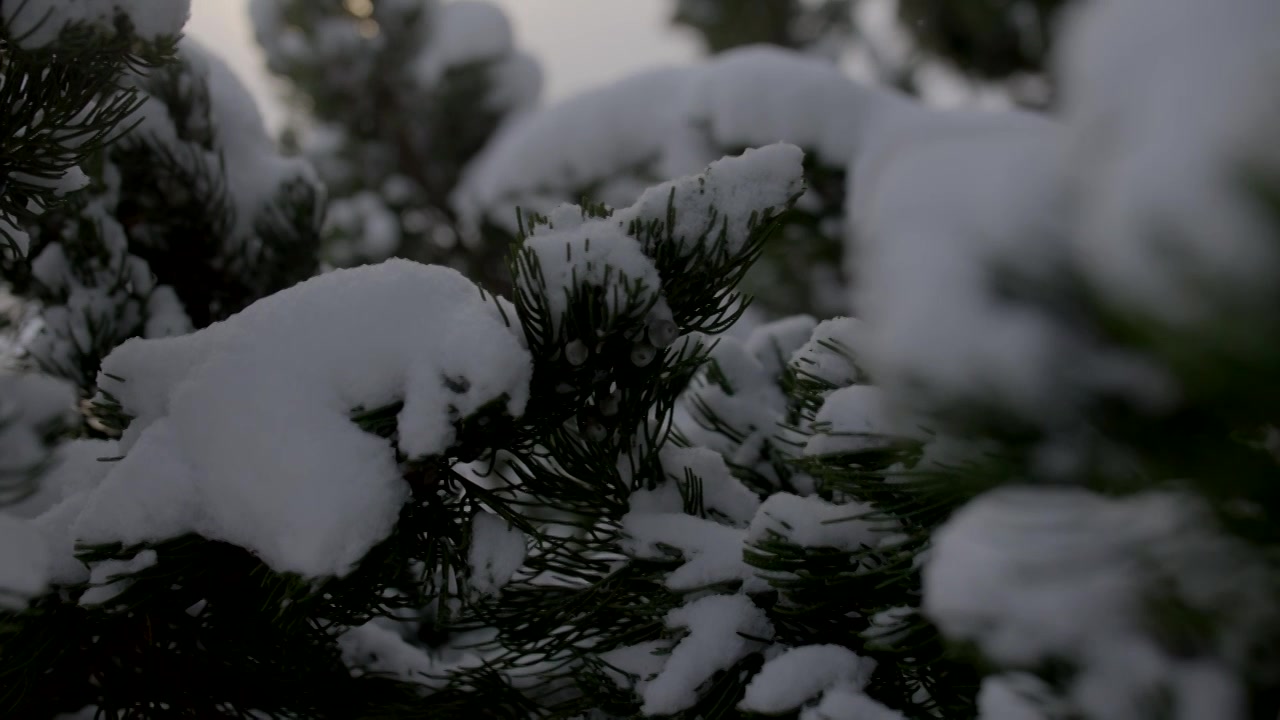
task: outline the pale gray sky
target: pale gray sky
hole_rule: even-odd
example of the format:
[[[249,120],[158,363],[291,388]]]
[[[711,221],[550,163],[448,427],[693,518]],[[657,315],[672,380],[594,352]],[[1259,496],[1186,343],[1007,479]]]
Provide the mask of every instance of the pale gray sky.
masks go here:
[[[671,0],[492,0],[506,10],[513,23],[518,43],[541,61],[545,79],[544,98],[553,100],[654,66],[686,62],[699,54],[697,44],[689,35],[669,28]],[[250,29],[244,0],[193,0],[193,16],[186,31],[211,47],[235,69],[256,96],[269,123],[275,126],[280,121],[280,110]]]

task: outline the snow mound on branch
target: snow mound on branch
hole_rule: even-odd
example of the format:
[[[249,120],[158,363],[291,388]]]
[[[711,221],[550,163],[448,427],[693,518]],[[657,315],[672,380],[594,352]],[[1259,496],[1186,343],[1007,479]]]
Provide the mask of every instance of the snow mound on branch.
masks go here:
[[[853,303],[867,333],[858,356],[871,376],[893,399],[917,410],[976,398],[1034,418],[1051,413],[1064,383],[1064,368],[1056,362],[1075,337],[1028,303],[1009,297],[998,281],[1010,275],[1037,278],[1049,268],[1062,267],[1067,223],[1058,165],[1061,129],[1043,120],[1018,115],[935,114],[889,132],[865,149],[853,166],[848,204],[852,245],[845,257],[851,277],[855,277]]]
[[[593,201],[616,206],[630,205],[653,182],[686,175],[729,152],[786,142],[814,152],[820,164],[844,167],[866,126],[893,118],[897,108],[910,102],[893,92],[862,87],[822,62],[783,49],[754,47],[726,53],[700,67],[651,71],[575,97],[522,118],[502,131],[469,169],[451,200],[466,224],[478,228],[485,220],[514,231],[517,208],[546,213],[562,202],[579,200],[584,192]]]
[[[7,483],[12,476],[23,476],[32,471],[49,456],[50,451],[44,439],[46,433],[53,427],[71,421],[75,415],[76,392],[73,386],[62,380],[41,374],[0,372],[0,490],[8,490]]]
[[[234,231],[229,239],[235,245],[226,249],[233,256],[256,256],[260,250],[255,224],[261,219],[261,214],[292,182],[307,186],[319,198],[324,192],[310,165],[301,158],[283,156],[267,130],[254,98],[227,64],[194,39],[187,37],[180,44],[180,56],[190,77],[183,77],[182,82],[204,85],[208,93],[208,124],[210,140],[207,148],[184,138],[165,104],[155,97],[149,97],[134,117],[139,125],[125,138],[126,142],[144,141],[159,146],[198,176],[201,168],[217,168],[225,175],[224,183],[235,221]],[[318,213],[324,203],[316,202]]]
[[[425,85],[435,84],[445,72],[454,67],[500,58],[514,51],[514,38],[510,24],[504,12],[490,2],[461,1],[442,4],[432,14],[430,39],[423,45],[424,51],[415,62],[415,72]]]
[[[1209,511],[1193,498],[1161,491],[1120,499],[1104,497],[1082,489],[1013,488],[988,493],[959,510],[934,536],[934,545],[923,571],[924,611],[948,637],[972,642],[990,659],[1011,667],[1031,667],[1049,659],[1069,661],[1082,670],[1068,691],[1086,716],[1108,720],[1142,716],[1143,701],[1154,692],[1168,692],[1181,717],[1234,717],[1240,691],[1230,671],[1250,667],[1256,628],[1275,622],[1275,611],[1255,590],[1267,584],[1265,563],[1243,544],[1216,531]],[[1221,608],[1232,608],[1231,616],[1215,620],[1214,639],[1199,653],[1180,657],[1153,638],[1151,598],[1158,597],[1196,617],[1217,618]]]
[[[49,579],[50,551],[39,529],[29,520],[0,513],[0,610],[25,610],[27,599],[43,592]]]
[[[527,540],[523,532],[509,524],[506,520],[486,512],[480,512],[473,518],[471,543],[468,554],[468,563],[471,569],[470,582],[472,589],[482,594],[494,594],[508,583],[525,561],[527,552]]]
[[[185,25],[190,13],[190,0],[45,0],[24,2],[16,0],[0,5],[0,18],[9,31],[9,37],[17,39],[22,47],[30,49],[42,48],[53,42],[64,29],[71,25],[84,25],[101,32],[115,34],[117,18],[122,18],[128,22],[135,36],[147,40],[154,40],[164,37],[176,37]]]
[[[452,270],[398,260],[320,276],[258,302],[227,321],[185,337],[128,341],[104,360],[99,385],[135,417],[122,442],[127,453],[92,493],[71,530],[82,543],[157,541],[190,532],[244,546],[277,570],[314,576],[343,575],[377,542],[388,534],[408,493],[389,442],[359,429],[348,417],[354,408],[372,409],[403,401],[398,418],[398,447],[412,458],[444,453],[455,440],[454,423],[495,401],[517,416],[526,402],[532,362],[495,307],[471,282]]]
[[[1084,224],[1076,239],[1076,257],[1105,297],[1149,317],[1176,325],[1221,322],[1225,310],[1220,302],[1263,298],[1268,316],[1275,301],[1275,279],[1280,257],[1274,243],[1274,218],[1251,191],[1250,182],[1280,183],[1280,143],[1276,143],[1274,119],[1280,110],[1280,5],[1272,0],[1133,0],[1120,3],[1099,3],[1082,13],[1063,46],[1064,92],[1070,137],[1068,157]]]
[[[662,279],[651,257],[655,250],[633,235],[657,222],[664,228],[656,240],[680,256],[688,256],[701,242],[712,243],[723,233],[725,257],[737,256],[748,242],[757,223],[765,216],[777,216],[803,189],[803,153],[795,146],[776,144],[712,162],[703,173],[667,182],[647,190],[632,206],[615,212],[609,217],[588,219],[579,207],[564,204],[551,213],[546,224],[535,224],[522,247],[536,259],[539,272],[521,276],[526,292],[547,297],[552,321],[558,324],[568,308],[572,292],[584,286],[603,290],[603,302],[614,316],[629,308],[670,312],[661,302]],[[526,287],[533,282],[542,287]]]
[[[698,701],[697,689],[718,672],[727,670],[740,660],[763,647],[773,636],[773,628],[764,611],[753,604],[749,598],[741,595],[711,595],[670,611],[664,620],[668,629],[683,629],[689,632],[671,651],[661,672],[640,688],[643,703],[641,712],[647,715],[676,713],[691,707]]]
[[[684,70],[663,69],[634,76],[604,88],[579,95],[549,109],[526,115],[503,129],[470,165],[453,197],[453,204],[468,223],[477,226],[486,218],[514,232],[517,207],[543,213],[574,197],[572,191],[592,187],[591,200],[615,206],[629,205],[653,181],[662,180],[656,165],[678,116],[675,106],[686,80]]]
[[[754,543],[761,543],[772,540],[783,540],[805,548],[832,548],[852,552],[875,545],[889,530],[887,523],[881,521],[878,525],[861,518],[869,509],[856,503],[836,505],[814,496],[805,497],[786,493],[776,493],[765,501],[748,529],[747,540]]]

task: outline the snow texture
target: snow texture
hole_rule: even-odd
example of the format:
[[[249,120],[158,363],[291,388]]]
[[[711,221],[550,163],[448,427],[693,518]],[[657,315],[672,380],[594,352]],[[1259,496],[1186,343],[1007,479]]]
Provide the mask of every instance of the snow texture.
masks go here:
[[[666,656],[664,651],[668,649],[668,644],[660,639],[632,646],[623,647],[598,655],[599,660],[606,665],[605,672],[621,688],[631,688],[640,689],[660,673],[666,661]]]
[[[813,154],[818,162],[829,167],[844,167],[884,118],[892,118],[897,107],[911,102],[895,91],[854,83],[832,63],[776,47],[763,45],[738,48],[722,53],[702,68],[691,71],[683,96],[684,112],[680,131],[695,137],[673,139],[671,163],[682,162],[678,155],[696,158],[687,151],[701,144],[707,153],[718,154],[727,148],[755,147],[780,142],[792,143]]]
[[[747,597],[739,595],[711,595],[670,611],[665,619],[667,628],[687,630],[688,634],[673,647],[662,671],[641,690],[643,701],[641,712],[648,715],[673,714],[692,707],[698,700],[697,689],[717,672],[729,669],[732,665],[758,649],[773,636],[773,629],[764,612],[753,604]]]
[[[843,317],[830,319],[818,324],[803,345],[791,355],[787,366],[794,372],[828,384],[837,388],[864,383],[869,379],[857,364],[857,352],[862,345],[865,332],[860,321],[854,318]]]
[[[288,184],[296,182],[311,185],[319,196],[323,194],[311,167],[301,158],[283,156],[267,130],[253,97],[226,63],[192,38],[184,38],[180,45],[181,58],[187,64],[191,82],[203,84],[209,95],[208,110],[212,141],[207,149],[183,140],[166,106],[155,98],[148,98],[135,117],[139,124],[131,135],[145,138],[147,142],[169,148],[174,156],[194,165],[198,164],[221,170],[236,222],[229,240],[235,244],[227,249],[232,256],[255,256],[259,241],[253,225]]]
[[[536,258],[540,273],[520,280],[541,285],[527,289],[546,296],[553,323],[559,324],[575,290],[585,286],[603,289],[603,302],[612,315],[621,315],[627,307],[669,313],[661,299],[661,277],[649,255],[655,250],[629,234],[654,222],[666,224],[672,212],[674,220],[657,239],[683,257],[701,242],[714,242],[719,232],[724,239],[724,253],[731,257],[739,253],[762,217],[779,213],[803,188],[802,152],[793,146],[780,144],[748,151],[740,156],[724,158],[711,164],[703,173],[658,185],[643,193],[633,206],[616,211],[608,218],[588,218],[578,206],[562,205],[549,215],[545,224],[533,224],[523,247]]]
[[[1079,15],[1062,45],[1063,92],[1069,136],[1066,156],[1082,221],[1075,239],[1075,257],[1102,295],[1130,312],[1177,327],[1215,325],[1241,303],[1262,302],[1263,308],[1246,305],[1246,310],[1271,316],[1280,254],[1274,243],[1274,215],[1257,201],[1252,182],[1280,183],[1280,144],[1276,144],[1273,119],[1280,110],[1280,5],[1270,0],[1224,0],[1210,4],[1193,0],[1130,0],[1126,2],[1095,3]]]
[[[143,570],[154,565],[157,560],[157,553],[153,550],[143,550],[134,557],[126,560],[108,560],[94,564],[89,577],[90,587],[81,595],[80,602],[82,606],[102,605],[110,602],[131,583],[130,577]]]
[[[843,168],[863,133],[883,119],[892,120],[894,107],[909,102],[891,91],[867,88],[849,81],[829,64],[784,49],[753,47],[726,52],[698,67],[650,71],[533,113],[506,127],[470,167],[452,201],[464,221],[476,229],[485,221],[513,230],[517,207],[543,213],[588,191],[592,200],[619,207],[631,204],[650,183],[688,174],[729,152],[779,143],[801,146],[824,165]]]
[[[59,424],[69,423],[74,416],[76,397],[74,388],[60,379],[38,374],[17,374],[0,372],[0,480],[34,471],[47,457],[50,451],[44,440],[45,434]]]
[[[483,594],[495,593],[508,583],[525,560],[527,548],[525,534],[502,518],[482,511],[475,516],[472,526],[472,536],[468,559],[471,571],[470,584],[473,590]]]
[[[1007,676],[989,676],[983,680],[977,700],[979,720],[1048,720],[1037,703],[1042,700],[1028,691],[1022,686],[1031,685],[1033,689],[1039,684],[1036,679],[1024,676],[1009,675]]]
[[[62,442],[53,452],[49,468],[41,475],[39,485],[35,493],[21,502],[3,508],[3,512],[22,517],[35,518],[71,497],[97,485],[113,465],[108,460],[120,456],[119,444],[110,440],[78,439]],[[63,411],[69,413],[69,404]]]
[[[894,446],[902,436],[885,407],[884,391],[878,387],[866,385],[853,385],[836,390],[828,395],[814,420],[814,433],[806,445],[804,453],[810,456],[830,455],[888,448]]]
[[[817,497],[803,497],[787,493],[778,493],[767,498],[748,530],[748,541],[757,542],[780,538],[805,548],[832,548],[851,552],[873,546],[886,531],[880,526],[857,518],[868,510],[857,504],[835,505]]]
[[[88,543],[157,541],[190,532],[238,544],[258,554],[273,569],[311,576],[342,575],[391,530],[407,492],[389,442],[359,429],[349,418],[350,411],[404,402],[397,419],[399,449],[415,459],[445,452],[454,440],[454,423],[494,401],[518,416],[528,396],[531,361],[495,308],[471,283],[454,271],[400,260],[322,275],[260,301],[229,320],[180,338],[128,341],[105,359],[99,382],[134,418],[121,443],[127,453],[89,497],[72,529],[76,540]]]
[[[801,712],[799,720],[907,720],[903,714],[889,708],[860,692],[845,688],[838,688],[825,694],[822,700],[815,707],[807,708]]]
[[[15,611],[25,609],[27,599],[36,595],[44,590],[49,580],[49,552],[45,540],[32,522],[26,519],[0,513],[0,610]]]
[[[844,647],[833,645],[810,645],[789,649],[766,663],[750,682],[738,707],[745,711],[775,715],[791,711],[834,688],[861,690],[865,688],[876,665],[874,660],[860,657]]]
[[[514,37],[505,13],[491,2],[465,1],[442,3],[432,18],[430,38],[423,45],[424,50],[415,62],[416,75],[427,85],[434,85],[450,68],[497,59],[514,52]]]
[[[690,475],[698,481],[702,506],[705,512],[728,524],[741,527],[749,523],[760,507],[760,499],[731,474],[728,466],[720,454],[705,448],[680,448],[669,444],[660,451],[661,463],[666,474],[682,486],[686,484]]]
[[[69,26],[85,26],[99,32],[114,35],[117,31],[117,19],[124,18],[135,36],[147,40],[156,40],[163,37],[178,37],[189,16],[191,0],[42,0],[38,2],[8,2],[0,7],[0,16],[8,30],[9,36],[15,38],[20,46],[27,49],[43,48],[56,40],[61,32]]]
[[[854,288],[853,305],[867,332],[859,356],[876,383],[916,410],[976,399],[1034,417],[1052,413],[1065,370],[1056,362],[1074,340],[1069,332],[1024,302],[1009,299],[996,280],[1012,273],[1035,279],[1061,264],[1066,227],[1061,176],[1056,172],[1062,130],[1032,115],[935,113],[919,109],[905,115],[900,125],[868,142],[852,165],[848,206],[852,244],[845,258]]]
[[[667,548],[678,550],[685,560],[685,564],[668,574],[664,582],[667,587],[676,591],[691,591],[719,583],[750,579],[754,571],[743,561],[743,546],[744,534],[742,530],[681,512],[659,513],[631,513],[623,517],[622,528],[626,536],[622,543],[622,549],[633,556],[646,559],[663,559],[668,557]]]
[[[788,409],[787,399],[778,382],[784,361],[806,342],[815,324],[812,318],[802,316],[763,324],[751,331],[745,338],[720,337],[711,353],[716,377],[704,372],[694,383],[677,408],[676,423],[679,433],[694,446],[716,451],[730,464],[754,468],[764,476],[776,480],[774,471],[763,458],[795,455],[783,427]],[[709,414],[729,428],[729,433],[708,429]]]
[[[715,160],[700,174],[661,184],[646,190],[628,212],[621,213],[619,219],[640,221],[665,220],[669,209],[675,213],[674,224],[666,228],[684,253],[706,234],[725,233],[727,255],[734,256],[744,247],[755,224],[765,215],[776,215],[804,191],[803,152],[792,144],[778,143],[746,151],[740,155]]]
[[[1013,489],[991,492],[963,508],[934,535],[934,546],[923,572],[924,612],[950,637],[975,643],[990,659],[1010,667],[1030,667],[1049,658],[1073,662],[1081,669],[1069,694],[1089,718],[1108,720],[1140,716],[1143,698],[1153,691],[1170,692],[1179,718],[1234,717],[1241,690],[1230,669],[1249,667],[1251,633],[1274,619],[1274,611],[1251,590],[1265,583],[1264,564],[1247,550],[1214,530],[1207,511],[1185,496],[1155,492],[1122,499],[1105,498],[1080,489]],[[1162,648],[1150,634],[1149,593],[1157,587],[1191,611],[1212,615],[1216,609],[1232,608],[1231,618],[1218,628],[1208,654],[1179,657]]]
[[[568,199],[576,199],[571,190],[596,186],[591,200],[614,206],[629,206],[651,182],[663,179],[656,170],[636,175],[624,172],[656,163],[675,120],[674,105],[684,83],[684,72],[677,70],[657,70],[629,78],[602,89],[571,98],[549,110],[527,114],[498,134],[470,165],[452,201],[463,219],[478,227],[484,218],[514,231],[517,206],[544,214]]]
[[[370,673],[385,674],[404,682],[415,683],[430,689],[442,689],[447,683],[447,674],[452,671],[478,667],[481,661],[474,655],[448,650],[440,654],[434,654],[405,640],[395,629],[377,621],[373,621],[344,632],[337,640],[342,659],[354,676]]]

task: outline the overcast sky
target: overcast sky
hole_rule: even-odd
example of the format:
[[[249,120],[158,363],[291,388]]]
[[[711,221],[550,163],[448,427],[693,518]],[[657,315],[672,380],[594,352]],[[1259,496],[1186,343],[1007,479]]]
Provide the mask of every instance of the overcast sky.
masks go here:
[[[691,36],[668,27],[671,0],[492,0],[505,8],[512,21],[519,45],[534,54],[542,63],[545,79],[544,97],[553,100],[654,66],[686,62],[699,52]],[[281,115],[250,28],[244,0],[193,0],[193,17],[186,30],[212,48],[235,69],[258,98],[268,122],[276,125]]]

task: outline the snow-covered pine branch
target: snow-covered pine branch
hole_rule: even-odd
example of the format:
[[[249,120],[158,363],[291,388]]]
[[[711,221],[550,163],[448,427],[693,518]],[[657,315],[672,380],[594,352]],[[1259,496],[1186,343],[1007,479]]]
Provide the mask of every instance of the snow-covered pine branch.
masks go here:
[[[190,39],[182,41],[175,61],[123,80],[140,103],[102,157],[97,160],[87,187],[25,228],[30,238],[30,262],[15,261],[5,276],[16,295],[41,304],[38,331],[24,349],[28,364],[76,383],[88,394],[102,358],[127,337],[177,335],[226,317],[260,297],[310,276],[316,268],[315,251],[322,196],[307,165],[281,156],[266,133],[253,101],[227,67]]]
[[[98,401],[124,430],[120,441],[91,446],[119,457],[107,464],[88,452],[67,454],[52,491],[16,523],[43,536],[50,592],[37,596],[5,645],[40,661],[0,669],[17,684],[80,696],[108,713],[140,703],[265,711],[310,707],[285,688],[326,678],[334,699],[343,684],[351,707],[375,707],[380,672],[402,677],[400,692],[415,696],[441,684],[415,671],[483,669],[517,679],[525,671],[502,663],[500,648],[525,647],[530,617],[485,599],[524,594],[553,610],[569,564],[607,575],[600,553],[602,533],[616,537],[629,494],[650,481],[674,400],[706,352],[698,338],[731,324],[741,302],[732,290],[779,218],[803,191],[801,152],[792,146],[773,146],[714,163],[702,174],[655,187],[628,209],[565,207],[546,218],[535,218],[514,262],[516,303],[491,297],[452,270],[404,261],[330,272],[258,301],[224,321],[179,337],[129,340],[104,358]],[[416,625],[424,638],[432,627],[455,628],[492,617],[491,647],[443,663],[396,639]],[[270,691],[243,694],[245,657],[270,667]],[[124,653],[131,667],[157,682],[121,683],[99,667]],[[200,687],[161,681],[180,666],[184,673],[223,679]],[[565,508],[574,516],[540,520],[540,508]],[[167,640],[135,645],[140,632]],[[548,668],[548,683],[563,682],[563,672]],[[90,620],[98,627],[93,640],[80,627]],[[377,630],[400,618],[395,636]],[[589,637],[610,629],[580,624]],[[483,471],[502,456],[506,470]],[[595,529],[573,537],[585,521]],[[76,657],[58,649],[84,647]]]
[[[479,0],[444,2],[437,0],[354,2],[335,0],[254,0],[250,5],[258,41],[265,50],[269,69],[289,82],[289,97],[297,107],[290,126],[293,138],[330,190],[330,209],[323,232],[325,261],[340,267],[398,257],[451,266],[493,290],[505,289],[504,240],[457,236],[455,216],[447,201],[464,169],[497,130],[535,103],[542,85],[539,64],[519,49],[507,18],[497,5]]]

